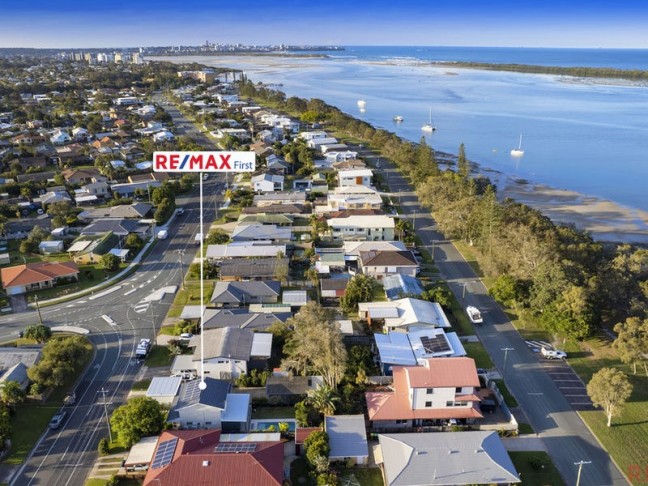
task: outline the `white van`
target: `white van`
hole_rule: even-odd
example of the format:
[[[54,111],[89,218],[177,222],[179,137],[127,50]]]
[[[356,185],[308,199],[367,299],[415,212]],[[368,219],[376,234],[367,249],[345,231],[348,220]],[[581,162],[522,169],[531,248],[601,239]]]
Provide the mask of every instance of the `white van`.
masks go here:
[[[157,234],[157,238],[161,240],[166,239],[168,235],[168,230],[159,230]]]

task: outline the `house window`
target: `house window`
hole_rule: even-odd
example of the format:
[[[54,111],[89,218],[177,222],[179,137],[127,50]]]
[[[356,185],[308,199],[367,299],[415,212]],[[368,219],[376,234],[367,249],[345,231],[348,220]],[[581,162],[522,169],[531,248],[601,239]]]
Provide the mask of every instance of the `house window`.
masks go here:
[[[426,393],[427,394],[432,394],[434,393],[434,389],[432,388],[427,388]]]
[[[206,427],[207,426],[212,425],[212,422],[205,422]]]
[[[452,407],[454,406],[454,402],[452,401],[447,401],[446,403],[446,407]]]
[[[425,403],[425,407],[427,408],[431,408],[432,406],[432,401],[426,401]]]
[[[396,424],[405,424],[409,421],[405,419],[406,420],[395,420]]]
[[[456,387],[455,392],[456,393],[461,393],[462,391],[462,387]]]
[[[193,422],[189,421],[185,423],[188,425],[186,426],[192,426],[193,424]]]

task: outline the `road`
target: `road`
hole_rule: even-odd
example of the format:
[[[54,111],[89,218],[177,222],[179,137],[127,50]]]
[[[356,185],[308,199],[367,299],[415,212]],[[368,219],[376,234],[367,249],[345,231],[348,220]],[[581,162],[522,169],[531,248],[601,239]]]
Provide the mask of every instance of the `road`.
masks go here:
[[[531,351],[498,305],[491,297],[470,266],[450,241],[445,239],[427,210],[421,206],[410,184],[406,181],[389,161],[382,158],[378,161],[391,192],[398,194],[402,211],[408,215],[415,227],[415,231],[433,257],[442,278],[447,282],[463,308],[469,305],[478,306],[484,317],[484,325],[475,328],[476,333],[505,380],[508,387],[524,410],[533,428],[543,440],[553,461],[567,484],[576,484],[578,467],[573,464],[582,461],[591,461],[591,464],[583,466],[581,484],[591,486],[623,485],[628,484],[605,450],[601,447],[544,369],[542,364]],[[369,152],[363,152],[364,156],[374,163],[378,162]]]
[[[26,462],[16,471],[10,485],[82,486],[96,459],[99,439],[108,436],[106,416],[123,403],[133,383],[143,372],[142,366],[133,359],[136,346],[141,338],[154,339],[173,299],[173,295],[167,295],[159,301],[154,298],[155,291],[168,286],[181,285],[180,259],[184,273],[196,254],[195,236],[198,231],[199,213],[198,187],[190,195],[178,200],[178,205],[186,209],[170,226],[168,238],[158,242],[134,275],[104,291],[53,306],[41,308],[42,319],[47,326],[68,325],[81,327],[90,331],[89,338],[97,350],[93,359],[76,387],[77,401],[74,406],[66,407],[68,415],[61,429],[44,433]],[[215,210],[224,188],[223,177],[213,177],[204,183],[205,206],[204,210],[205,234],[215,217]],[[23,313],[0,317],[0,340],[15,339],[17,332],[27,324],[37,322],[36,312],[32,310]],[[185,125],[190,123],[176,110],[169,110],[177,124]],[[113,327],[100,317],[105,314],[110,316],[117,324]],[[208,140],[203,140],[206,146],[213,148],[213,144]]]

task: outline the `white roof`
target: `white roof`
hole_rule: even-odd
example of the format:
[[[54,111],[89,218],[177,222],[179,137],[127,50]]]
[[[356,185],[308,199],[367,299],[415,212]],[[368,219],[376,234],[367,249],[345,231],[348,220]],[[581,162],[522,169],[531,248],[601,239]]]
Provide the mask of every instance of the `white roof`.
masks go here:
[[[268,244],[262,245],[254,244],[254,242],[239,242],[231,244],[208,245],[206,256],[208,258],[217,259],[243,257],[276,257],[279,252],[286,255],[286,245],[274,245]]]
[[[147,397],[173,397],[177,395],[180,385],[182,381],[181,377],[156,377],[158,376],[152,378],[152,380],[146,394]]]
[[[130,250],[126,249],[122,249],[114,248],[108,252],[120,258],[125,258],[127,257]]]
[[[396,332],[391,332],[387,334],[374,334],[375,341],[377,346],[381,361],[388,364],[408,366],[415,366],[417,362],[412,349],[410,342],[406,333]]]
[[[173,363],[171,367],[171,372],[179,372],[187,370],[195,370],[195,365],[193,362],[193,355],[190,354],[186,355],[177,355],[174,359]]]
[[[406,298],[387,302],[371,302],[359,303],[359,314],[368,314],[368,317],[386,316],[378,318],[385,318],[385,327],[400,327],[419,326],[423,328],[430,325],[436,327],[449,328],[451,326],[443,310],[439,304],[418,299]],[[398,315],[394,317],[393,309],[397,310]]]
[[[79,203],[86,202],[95,201],[98,199],[96,195],[88,195],[86,196],[80,196],[76,197],[76,202]]]
[[[357,257],[361,251],[403,251],[407,249],[402,241],[344,241],[344,249],[345,255]]]
[[[368,449],[366,433],[366,427],[364,419],[364,415],[337,415],[337,416],[325,416],[325,430],[328,436],[330,449],[329,458],[368,457]]]
[[[340,178],[357,177],[370,177],[374,175],[371,169],[364,168],[362,169],[344,169],[338,171]]]
[[[251,398],[250,394],[238,393],[228,393],[226,397],[225,408],[221,416],[221,421],[226,422],[247,422]]]
[[[302,306],[308,304],[308,295],[307,291],[303,290],[295,290],[293,291],[284,291],[282,297],[282,303],[286,305],[297,306]]]
[[[328,222],[329,226],[333,228],[346,228],[350,227],[357,228],[394,228],[395,224],[394,219],[385,215],[354,215],[344,218],[331,218]]]
[[[436,357],[450,357],[465,356],[465,351],[459,342],[460,349],[454,350],[452,343],[442,328],[435,328],[428,326],[428,328],[411,331],[407,334],[413,351],[417,359],[422,366],[424,359]],[[427,338],[436,339],[446,344],[444,348],[432,353],[426,352],[421,338]],[[456,333],[452,333],[456,338]]]
[[[143,464],[147,464],[151,462],[157,443],[159,436],[153,436],[151,437],[144,437],[137,443],[133,445],[124,463],[125,466]]]
[[[340,330],[343,335],[350,335],[354,334],[353,324],[352,320],[348,319],[344,319],[346,320],[336,320],[335,322],[338,326]]]
[[[202,306],[198,305],[185,305],[179,318],[182,319],[200,319],[201,317]]]
[[[272,340],[273,336],[271,333],[260,333],[258,332],[253,334],[252,348],[251,346],[250,356],[257,357],[271,357]]]
[[[66,251],[71,252],[79,252],[84,250],[93,242],[89,241],[79,241],[75,243]]]

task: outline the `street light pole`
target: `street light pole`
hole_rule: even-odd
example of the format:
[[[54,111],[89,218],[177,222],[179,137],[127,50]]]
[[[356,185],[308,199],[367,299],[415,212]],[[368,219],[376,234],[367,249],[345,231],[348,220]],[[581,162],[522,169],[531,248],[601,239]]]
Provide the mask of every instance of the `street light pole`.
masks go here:
[[[579,486],[581,477],[582,467],[583,465],[587,465],[591,464],[591,461],[584,461],[582,460],[573,464],[578,466],[578,472],[576,486]]]
[[[508,352],[514,350],[514,348],[506,347],[508,348],[501,348],[502,351],[504,351],[504,359],[503,374],[507,373],[506,372],[506,369]]]
[[[462,289],[462,299],[465,298],[466,288],[470,283],[471,282],[465,282],[461,284],[463,288]]]
[[[40,325],[43,325],[42,315],[41,315],[38,298],[38,294],[34,296],[39,322]]]
[[[182,258],[184,254],[184,250],[177,249],[176,251],[178,255],[178,259],[180,267],[180,273],[181,289],[184,290],[184,282],[183,263]]]
[[[107,409],[106,397],[106,393],[108,393],[107,389],[106,391],[103,387],[97,392],[102,394],[105,413],[108,429],[110,441],[111,443],[113,442],[110,424]]]

